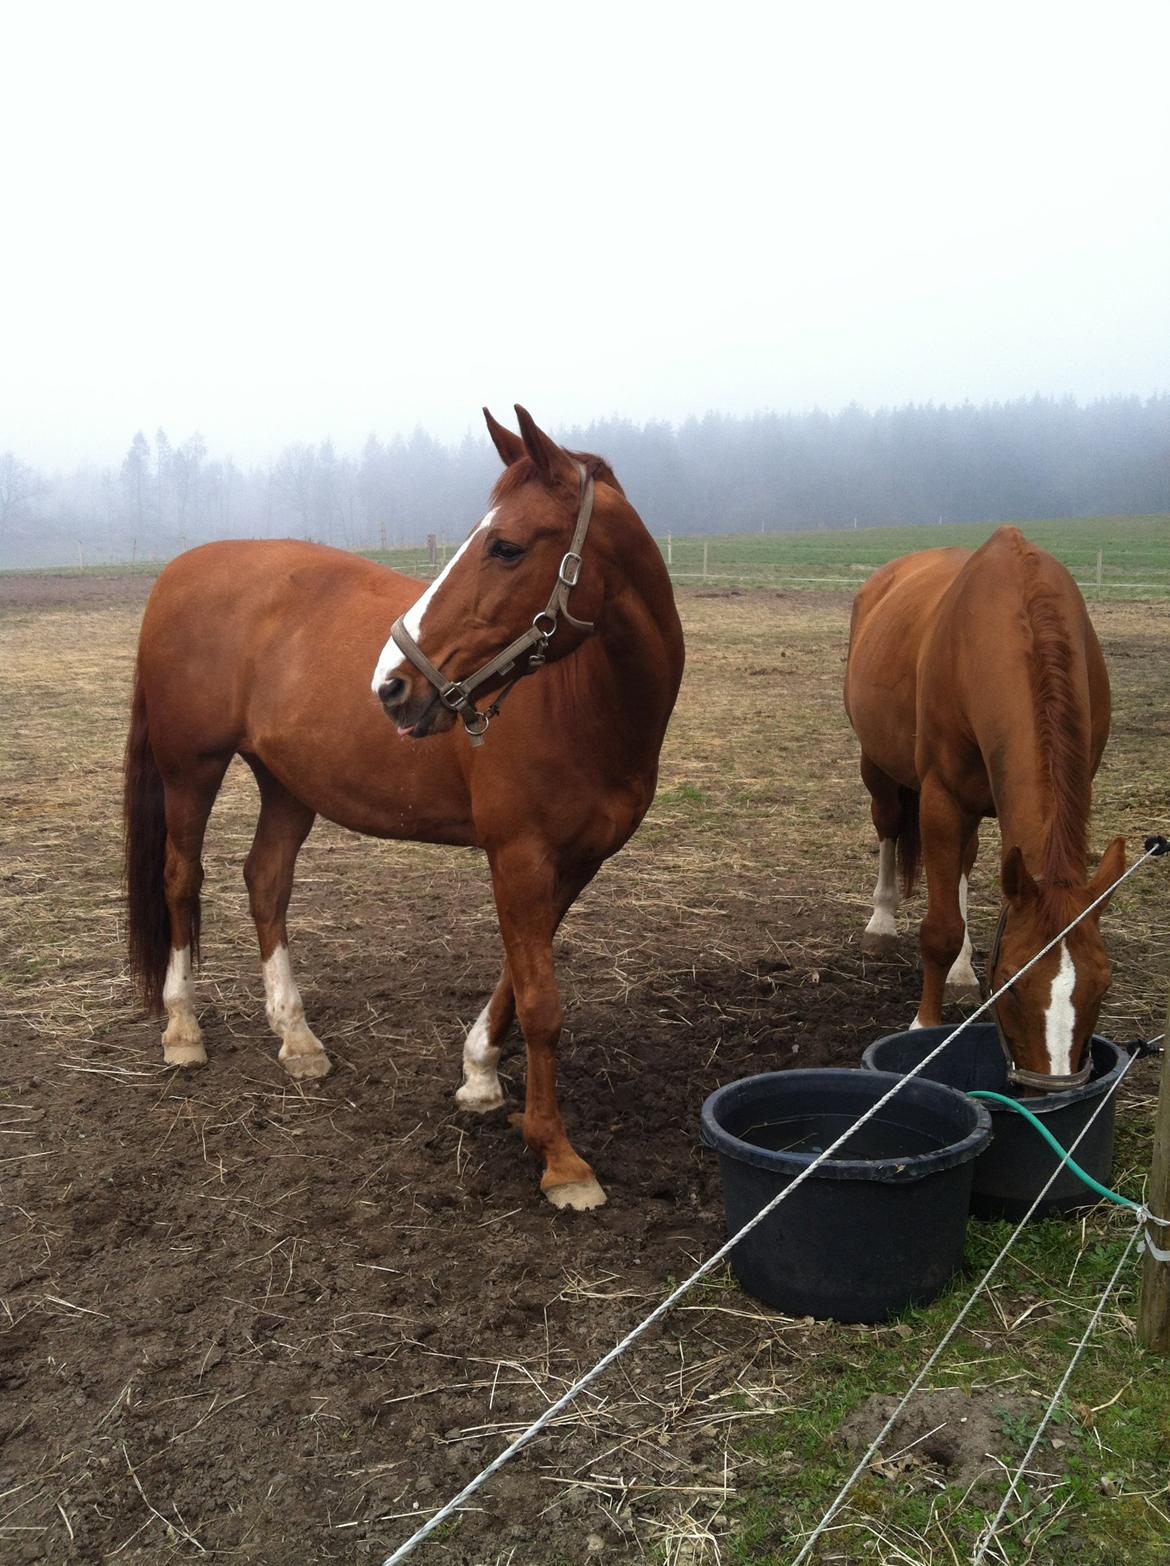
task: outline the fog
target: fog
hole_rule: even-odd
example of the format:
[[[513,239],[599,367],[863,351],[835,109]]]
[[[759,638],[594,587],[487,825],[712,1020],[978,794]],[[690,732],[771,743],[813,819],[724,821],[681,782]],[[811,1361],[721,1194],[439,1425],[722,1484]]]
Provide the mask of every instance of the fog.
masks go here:
[[[681,432],[693,421],[916,407],[1013,404],[1019,399],[1148,399],[1170,388],[1170,111],[1163,81],[1170,15],[1162,4],[794,7],[761,4],[561,7],[201,6],[10,7],[4,19],[4,242],[0,249],[0,450],[40,487],[20,502],[26,524],[57,494],[76,516],[128,522],[121,472],[135,432],[169,431],[166,456],[191,442],[224,475],[273,471],[298,446],[358,465],[370,434],[389,447],[421,430],[451,453],[479,437],[478,408],[524,402],[544,424],[567,431],[620,419]],[[77,500],[77,468],[88,468],[95,499]],[[711,530],[727,525],[713,499]]]

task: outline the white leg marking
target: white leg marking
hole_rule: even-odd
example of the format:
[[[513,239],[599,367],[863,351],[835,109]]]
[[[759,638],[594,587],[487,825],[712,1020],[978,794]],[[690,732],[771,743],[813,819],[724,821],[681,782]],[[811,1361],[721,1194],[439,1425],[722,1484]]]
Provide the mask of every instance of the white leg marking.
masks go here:
[[[452,556],[442,571],[407,611],[404,617],[404,626],[409,635],[420,644],[423,617],[440,587],[479,532],[489,526],[495,514],[494,507],[477,525]],[[380,687],[400,667],[407,662],[397,644],[390,637],[381,651],[371,682],[371,688],[376,696]]]
[[[968,878],[962,874],[959,884],[959,904],[964,923],[964,937],[961,952],[952,965],[947,977],[947,984],[960,989],[978,990],[979,986],[972,964],[972,944],[970,939],[968,921]]]
[[[1071,1073],[1076,1017],[1073,995],[1077,971],[1065,942],[1060,943],[1060,967],[1053,980],[1049,1005],[1045,1012],[1045,1039],[1048,1055],[1050,1073],[1054,1075],[1066,1075]]]
[[[896,845],[893,839],[882,839],[879,843],[879,873],[873,896],[874,910],[866,929],[866,935],[896,936],[895,914],[899,904],[899,896],[896,872]]]
[[[910,1025],[909,1031],[914,1031],[922,1028],[926,1025],[920,1020],[920,1015],[916,1014],[914,1019]]]
[[[267,1015],[270,1026],[282,1040],[278,1058],[290,1076],[297,1078],[319,1078],[329,1074],[331,1064],[323,1046],[306,1024],[302,1000],[293,976],[287,946],[281,945],[263,964]]]
[[[167,1064],[177,1066],[191,1066],[205,1063],[207,1059],[200,1028],[195,1013],[190,946],[172,950],[163,989],[163,999],[168,1018],[168,1023],[162,1039],[164,1059]]]
[[[465,1038],[463,1056],[463,1083],[455,1094],[456,1103],[464,1109],[484,1113],[501,1107],[505,1101],[497,1073],[500,1048],[491,1046],[488,1022],[489,1004],[485,1006]]]

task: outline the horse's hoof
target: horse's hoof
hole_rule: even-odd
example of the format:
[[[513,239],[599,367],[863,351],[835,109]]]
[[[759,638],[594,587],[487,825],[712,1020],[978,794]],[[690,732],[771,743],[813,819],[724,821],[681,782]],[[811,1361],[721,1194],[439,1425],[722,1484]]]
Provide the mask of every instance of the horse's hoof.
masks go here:
[[[866,931],[861,938],[861,950],[865,955],[884,956],[892,955],[897,949],[897,935],[886,933],[875,933]]]
[[[478,1093],[468,1084],[464,1084],[456,1090],[454,1097],[458,1108],[477,1114],[486,1114],[503,1107],[506,1101],[502,1091],[497,1088],[495,1093]]]
[[[586,1181],[576,1181],[552,1186],[545,1189],[544,1194],[551,1203],[559,1209],[571,1208],[576,1211],[585,1211],[604,1205],[607,1200],[605,1192],[596,1180],[592,1178]]]
[[[167,1043],[164,1037],[163,1047],[164,1061],[166,1065],[179,1068],[192,1068],[207,1064],[207,1055],[203,1043],[198,1040],[193,1041],[189,1040]]]
[[[325,1050],[305,1054],[285,1055],[283,1051],[278,1056],[280,1063],[287,1074],[295,1080],[315,1080],[323,1078],[329,1074],[332,1069],[332,1064]]]

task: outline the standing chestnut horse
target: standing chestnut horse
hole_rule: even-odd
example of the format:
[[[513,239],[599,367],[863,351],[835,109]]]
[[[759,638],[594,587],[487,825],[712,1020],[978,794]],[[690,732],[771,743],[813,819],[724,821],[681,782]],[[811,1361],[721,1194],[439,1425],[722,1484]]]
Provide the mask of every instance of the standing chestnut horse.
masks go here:
[[[147,605],[141,633],[126,762],[125,808],[130,960],[149,1009],[168,1013],[162,1048],[168,1064],[191,1067],[207,1059],[193,1004],[192,963],[198,947],[202,841],[209,813],[233,753],[244,757],[260,786],[260,818],[244,871],[260,946],[269,1023],[282,1040],[278,1058],[293,1078],[323,1077],[331,1062],[307,1023],[291,969],[285,920],[297,856],[317,814],[368,835],[484,848],[489,862],[505,955],[500,982],[465,1040],[461,1108],[485,1113],[504,1104],[496,1068],[503,1036],[517,1014],[529,1054],[523,1138],[543,1162],[542,1188],[555,1206],[588,1209],[605,1201],[601,1186],[568,1141],[555,1096],[555,1052],[563,1020],[551,945],[562,917],[599,868],[635,832],[655,793],[659,754],[683,669],[683,640],[668,575],[657,547],[604,462],[564,452],[519,407],[520,438],[484,415],[505,467],[488,512],[430,587],[352,555],[302,542],[223,542],[194,549],[163,570]],[[518,681],[489,737],[483,733],[498,708],[477,709],[475,699]]]
[[[922,853],[928,882],[928,909],[921,927],[923,995],[914,1026],[939,1024],[945,983],[978,995],[966,925],[967,881],[975,856],[980,819],[997,816],[1001,832],[1004,909],[991,964],[990,983],[996,989],[1114,881],[1124,868],[1124,839],[1109,843],[1093,881],[1086,885],[1086,842],[1092,783],[1108,735],[1111,695],[1104,661],[1082,597],[1067,570],[1012,527],[1000,527],[979,550],[933,549],[901,558],[878,570],[857,593],[852,616],[845,690],[845,706],[862,748],[861,770],[879,839],[880,869],[863,949],[884,950],[893,942],[898,894],[896,860],[908,894]],[[1057,1090],[1087,1079],[1090,1067],[1087,1048],[1110,977],[1097,910],[1015,985],[995,1008],[1012,1080],[1038,1090]]]

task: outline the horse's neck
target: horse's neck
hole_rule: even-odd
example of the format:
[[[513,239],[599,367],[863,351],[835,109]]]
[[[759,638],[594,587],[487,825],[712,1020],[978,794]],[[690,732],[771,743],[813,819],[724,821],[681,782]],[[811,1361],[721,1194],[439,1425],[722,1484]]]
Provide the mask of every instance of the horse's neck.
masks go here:
[[[634,539],[612,569],[611,584],[597,633],[584,644],[577,655],[581,722],[604,738],[605,749],[624,768],[639,771],[656,765],[663,733],[677,694],[683,659],[682,634],[669,581],[656,545],[647,537]]]
[[[1054,884],[1083,884],[1086,870],[1086,835],[1091,793],[1091,766],[1087,744],[1073,745],[1038,718],[1032,701],[1019,703],[1010,716],[998,723],[994,741],[984,747],[1004,852],[1018,845],[1031,872]]]

